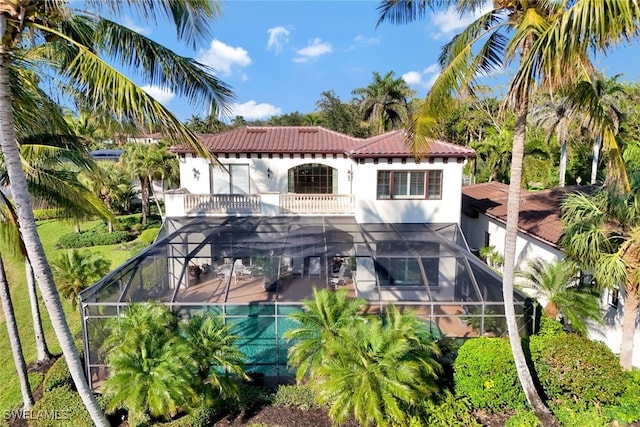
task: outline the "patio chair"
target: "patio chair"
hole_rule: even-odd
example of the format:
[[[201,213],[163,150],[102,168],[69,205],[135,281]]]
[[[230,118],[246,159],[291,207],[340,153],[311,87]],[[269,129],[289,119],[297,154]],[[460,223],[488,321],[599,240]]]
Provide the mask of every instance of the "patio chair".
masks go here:
[[[316,256],[312,257],[309,257],[309,263],[308,276],[310,277],[314,276],[321,277],[321,258]]]
[[[251,271],[243,264],[242,259],[236,259],[233,266],[233,271],[236,276],[242,278],[246,277],[251,275]]]
[[[348,277],[344,274],[346,274],[346,265],[343,263],[340,267],[337,273],[332,273],[329,282],[332,288],[335,289],[346,284]]]

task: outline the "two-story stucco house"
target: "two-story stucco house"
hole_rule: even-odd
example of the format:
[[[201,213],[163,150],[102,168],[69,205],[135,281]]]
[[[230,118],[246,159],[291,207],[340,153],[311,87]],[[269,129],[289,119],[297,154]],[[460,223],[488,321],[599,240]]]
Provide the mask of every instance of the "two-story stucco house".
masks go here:
[[[171,147],[180,162],[180,189],[165,193],[166,219],[156,243],[80,295],[87,355],[87,373],[95,387],[104,377],[105,363],[98,351],[100,340],[91,341],[105,321],[135,301],[158,300],[185,316],[205,311],[220,314],[242,338],[240,344],[247,357],[248,369],[279,379],[291,374],[287,365],[288,342],[282,338],[284,332],[294,326],[287,314],[301,309],[302,300],[312,297],[314,289],[346,289],[351,296],[365,298],[372,313],[381,312],[388,304],[414,310],[430,324],[435,335],[462,338],[484,334],[501,335],[505,330],[500,276],[471,254],[460,230],[462,177],[464,164],[475,155],[474,150],[440,141],[431,141],[417,160],[409,150],[404,132],[396,131],[366,139],[355,138],[319,127],[245,127],[214,135],[200,135],[201,140],[220,163],[215,164],[181,145]],[[516,301],[522,327],[528,326],[524,295],[517,294]]]

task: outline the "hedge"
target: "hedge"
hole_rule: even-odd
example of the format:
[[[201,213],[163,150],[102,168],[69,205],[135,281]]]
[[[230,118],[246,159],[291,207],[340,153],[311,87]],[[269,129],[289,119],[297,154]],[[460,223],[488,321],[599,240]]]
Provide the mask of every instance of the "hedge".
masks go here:
[[[42,398],[36,402],[32,410],[28,415],[28,425],[31,427],[76,427],[93,426],[93,423],[78,393],[72,390],[67,386],[55,388],[55,392],[44,394]],[[98,402],[101,408],[105,411],[106,405],[105,400],[100,396],[98,396]]]
[[[112,245],[127,242],[133,238],[129,232],[125,231],[115,231],[111,233],[101,233],[93,231],[84,231],[86,232],[75,233],[77,232],[71,233],[61,236],[58,242],[58,246],[62,248],[76,248],[103,245]]]
[[[73,387],[74,383],[64,356],[60,356],[50,367],[45,375],[43,383],[43,391],[45,394],[59,387],[65,387],[63,386]]]
[[[274,397],[274,405],[291,406],[305,410],[325,408],[329,405],[323,405],[317,402],[315,393],[311,387],[307,385],[280,385],[277,390]]]

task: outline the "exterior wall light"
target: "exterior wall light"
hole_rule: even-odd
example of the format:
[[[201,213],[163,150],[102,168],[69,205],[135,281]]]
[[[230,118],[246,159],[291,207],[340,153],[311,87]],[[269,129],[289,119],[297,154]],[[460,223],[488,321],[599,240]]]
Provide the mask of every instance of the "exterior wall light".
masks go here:
[[[273,175],[274,173],[269,167],[266,172],[267,174],[267,178],[270,179]]]
[[[193,170],[193,175],[194,179],[199,180],[200,176],[200,171],[194,167]]]

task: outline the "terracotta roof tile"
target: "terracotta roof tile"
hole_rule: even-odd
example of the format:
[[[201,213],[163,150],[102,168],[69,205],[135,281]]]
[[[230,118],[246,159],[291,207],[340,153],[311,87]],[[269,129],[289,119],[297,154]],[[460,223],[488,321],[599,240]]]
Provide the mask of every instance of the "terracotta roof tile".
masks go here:
[[[401,131],[396,131],[366,139],[352,137],[338,132],[321,127],[297,127],[277,126],[275,127],[244,127],[217,134],[204,134],[198,135],[208,149],[215,153],[307,153],[344,154],[356,158],[391,156],[396,157],[412,157],[412,154],[405,142],[405,133]],[[441,141],[434,140],[429,147],[429,151],[425,153],[423,157],[475,157],[475,152],[470,149]],[[175,146],[170,149],[175,153],[189,153],[194,151],[189,147],[185,146]]]
[[[563,230],[560,217],[560,209],[563,199],[570,193],[574,193],[579,191],[590,192],[593,188],[589,186],[569,186],[562,188],[557,188],[535,192],[521,190],[519,224],[520,231],[527,233],[549,244],[553,247],[557,247]],[[462,194],[462,213],[471,217],[477,217],[477,213],[483,213],[501,222],[506,223],[508,192],[508,185],[497,182],[490,182],[463,187]]]

